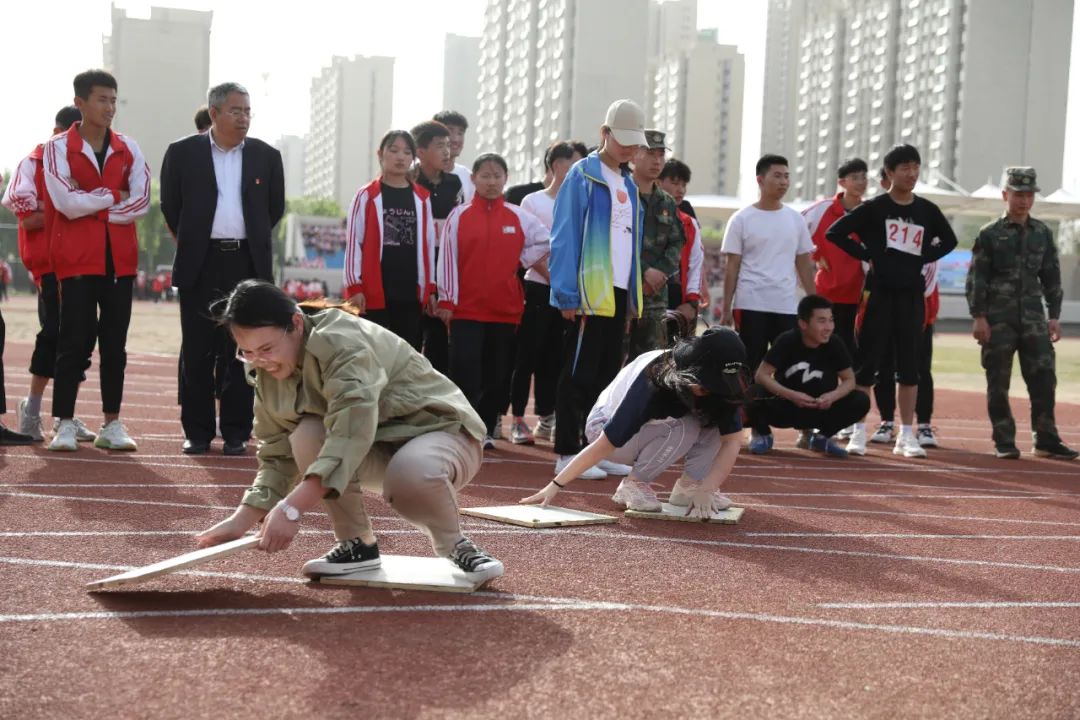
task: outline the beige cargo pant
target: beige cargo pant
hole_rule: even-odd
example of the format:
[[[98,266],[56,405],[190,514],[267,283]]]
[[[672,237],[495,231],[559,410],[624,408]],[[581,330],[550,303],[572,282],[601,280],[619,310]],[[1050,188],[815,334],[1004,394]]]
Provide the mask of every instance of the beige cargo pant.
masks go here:
[[[336,539],[342,541],[366,535],[371,531],[371,524],[363,503],[362,490],[379,492],[396,512],[429,536],[436,556],[446,557],[462,537],[456,492],[469,483],[480,469],[482,454],[480,442],[464,433],[438,431],[421,435],[399,446],[387,443],[376,443],[343,493],[337,498],[323,501],[332,520]],[[303,470],[316,460],[325,439],[325,428],[322,418],[308,415],[304,417],[289,437],[296,465]]]

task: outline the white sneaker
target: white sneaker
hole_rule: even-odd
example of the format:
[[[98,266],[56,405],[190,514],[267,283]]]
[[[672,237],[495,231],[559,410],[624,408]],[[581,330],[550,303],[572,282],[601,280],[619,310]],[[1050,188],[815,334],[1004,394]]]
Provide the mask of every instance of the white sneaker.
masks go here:
[[[592,466],[577,476],[580,478],[590,480],[601,480],[606,479],[607,473],[598,466]],[[555,471],[556,475],[564,470],[573,459],[575,455],[560,455],[555,464]]]
[[[98,436],[92,431],[78,418],[72,418],[77,428],[77,432],[76,437],[78,442],[94,442]]]
[[[894,455],[902,455],[907,458],[923,458],[927,457],[927,453],[919,443],[918,439],[913,432],[909,431],[905,433],[901,432],[896,441],[893,451]]]
[[[856,426],[850,437],[846,448],[849,454],[866,455],[866,450],[867,439],[865,426],[860,427]]]
[[[632,470],[631,466],[618,463],[608,460],[602,460],[595,466],[609,475],[619,476],[624,477],[630,474]]]
[[[502,429],[503,415],[497,415],[493,431],[491,437],[496,440],[504,439],[504,437]]]
[[[670,494],[668,502],[671,505],[681,507],[689,507],[700,484],[690,479],[683,475],[677,481]],[[716,491],[713,492],[714,501],[714,506],[719,507],[720,510],[725,510],[729,508],[733,505],[733,501],[729,498]]]
[[[837,437],[845,440],[849,439],[856,429],[854,424],[839,431]]]
[[[629,510],[648,512],[658,512],[662,510],[662,505],[655,493],[648,484],[624,478],[611,498],[616,503],[622,505]]]
[[[48,447],[49,451],[59,451],[72,452],[78,449],[77,432],[77,427],[72,419],[65,419],[60,421],[59,425],[56,427],[54,436]]]
[[[95,448],[125,451],[135,451],[137,447],[135,442],[129,435],[126,429],[120,420],[115,420],[102,427],[94,443]],[[65,422],[71,422],[74,426],[74,421],[62,421]]]
[[[893,421],[882,421],[879,426],[870,438],[870,442],[875,443],[887,444],[893,442],[896,437],[895,427]]]
[[[938,441],[930,424],[920,424],[915,432],[920,446],[925,447],[939,447]]]
[[[485,435],[482,441],[482,448],[485,450],[492,450],[496,448],[496,444],[494,439],[492,435]]]
[[[555,415],[551,414],[540,418],[536,427],[533,432],[534,438],[538,440],[543,440],[553,442],[555,430]]]
[[[16,421],[17,432],[23,434],[31,436],[35,441],[40,442],[44,440],[44,435],[42,421],[40,415],[28,415],[25,410],[27,401],[24,397],[17,403],[16,410]]]

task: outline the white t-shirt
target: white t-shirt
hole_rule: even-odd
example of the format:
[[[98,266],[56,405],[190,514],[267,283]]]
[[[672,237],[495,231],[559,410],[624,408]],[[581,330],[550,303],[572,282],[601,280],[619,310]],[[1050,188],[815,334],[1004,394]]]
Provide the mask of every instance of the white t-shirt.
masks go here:
[[[805,221],[800,213],[786,206],[774,211],[761,210],[751,205],[736,212],[729,220],[722,244],[722,252],[740,255],[741,261],[733,304],[734,309],[748,310],[792,315],[796,314],[798,299],[797,291],[798,281],[795,259],[797,255],[810,253],[815,249]]]
[[[610,190],[612,208],[610,230],[612,264],[613,268],[613,282],[614,286],[625,290],[629,288],[634,244],[633,228],[634,224],[633,207],[625,181],[621,173],[610,169],[607,165],[601,162],[602,175]]]
[[[475,187],[471,179],[471,170],[467,167],[463,165],[455,163],[453,173],[460,178],[462,186],[462,204],[467,204],[471,202],[475,192]]]
[[[551,196],[543,189],[525,196],[521,202],[521,208],[536,217],[546,229],[550,232],[553,222],[553,213],[555,198]],[[539,274],[534,268],[530,267],[524,276],[526,281],[532,281],[545,285],[549,285],[549,281]]]

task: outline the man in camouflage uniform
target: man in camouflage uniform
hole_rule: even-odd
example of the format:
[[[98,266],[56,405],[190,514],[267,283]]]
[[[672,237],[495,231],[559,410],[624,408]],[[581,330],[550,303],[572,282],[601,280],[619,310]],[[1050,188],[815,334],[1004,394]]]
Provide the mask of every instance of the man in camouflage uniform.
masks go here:
[[[633,178],[638,187],[645,220],[641,254],[644,302],[641,317],[632,323],[628,348],[628,361],[644,352],[668,347],[669,342],[665,317],[668,306],[667,279],[679,270],[682,250],[686,240],[674,199],[660,187],[657,181],[665,163],[665,133],[658,130],[645,130],[647,146],[639,148],[633,162]]]
[[[1014,353],[1019,353],[1021,371],[1029,393],[1035,455],[1071,460],[1079,454],[1063,444],[1057,431],[1054,416],[1056,379],[1054,343],[1060,338],[1060,315],[1063,297],[1057,249],[1049,227],[1029,215],[1038,190],[1034,167],[1009,167],[1003,177],[1003,197],[1008,207],[1002,217],[984,226],[975,241],[966,286],[970,314],[974,317],[973,335],[982,347],[982,364],[986,372],[988,408],[996,457],[1015,459],[1021,455],[1015,444],[1015,425],[1010,409],[1008,395]]]

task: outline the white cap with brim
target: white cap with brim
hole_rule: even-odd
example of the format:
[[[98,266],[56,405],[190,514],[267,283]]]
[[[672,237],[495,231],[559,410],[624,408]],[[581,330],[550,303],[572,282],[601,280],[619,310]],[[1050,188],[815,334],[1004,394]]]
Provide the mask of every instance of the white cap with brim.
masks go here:
[[[628,99],[622,99],[614,102],[608,108],[604,124],[610,129],[613,137],[621,146],[641,146],[648,145],[644,130],[644,114],[640,106]]]

